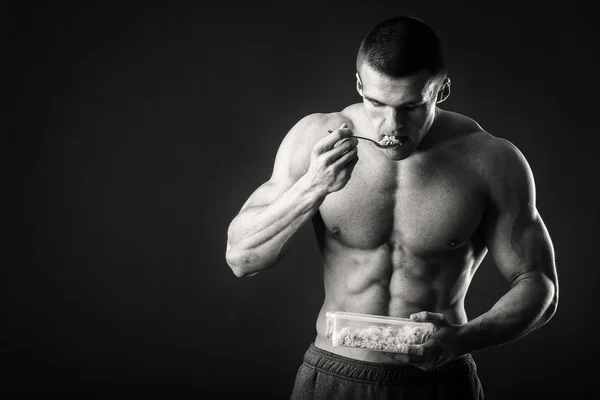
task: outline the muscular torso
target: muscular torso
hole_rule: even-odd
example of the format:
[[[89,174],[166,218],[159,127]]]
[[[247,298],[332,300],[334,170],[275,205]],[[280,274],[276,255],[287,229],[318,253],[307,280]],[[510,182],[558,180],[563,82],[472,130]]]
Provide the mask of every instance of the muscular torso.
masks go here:
[[[435,146],[420,150],[401,162],[386,159],[375,146],[360,141],[358,162],[346,187],[328,195],[313,219],[314,228],[324,260],[325,300],[317,321],[316,346],[352,358],[380,362],[394,362],[389,358],[375,351],[332,346],[325,336],[325,312],[330,311],[345,311],[407,318],[412,312],[427,311],[443,313],[451,323],[465,323],[467,319],[464,308],[464,299],[473,274],[486,253],[481,230],[481,222],[485,211],[486,191],[478,173],[478,135],[485,135],[466,121],[458,120],[438,129],[439,139]],[[352,107],[344,113],[352,124],[356,135],[361,135],[361,121],[353,117]],[[448,114],[444,117],[451,120],[452,116]]]

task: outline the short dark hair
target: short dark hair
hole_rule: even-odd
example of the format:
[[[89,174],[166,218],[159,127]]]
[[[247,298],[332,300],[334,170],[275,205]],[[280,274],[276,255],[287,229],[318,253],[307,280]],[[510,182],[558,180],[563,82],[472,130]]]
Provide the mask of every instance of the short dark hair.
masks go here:
[[[426,69],[433,75],[446,75],[446,68],[440,39],[431,27],[420,19],[408,16],[398,16],[383,21],[374,26],[361,42],[358,52],[356,66],[358,72],[365,62],[377,72],[392,78],[399,78],[409,76]]]

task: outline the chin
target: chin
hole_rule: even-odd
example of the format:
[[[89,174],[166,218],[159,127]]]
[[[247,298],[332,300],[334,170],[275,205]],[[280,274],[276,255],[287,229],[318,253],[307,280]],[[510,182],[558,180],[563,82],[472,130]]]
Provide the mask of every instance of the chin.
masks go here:
[[[387,158],[395,161],[399,161],[403,160],[407,158],[415,152],[415,148],[410,138],[402,147],[397,147],[390,149],[384,151]]]

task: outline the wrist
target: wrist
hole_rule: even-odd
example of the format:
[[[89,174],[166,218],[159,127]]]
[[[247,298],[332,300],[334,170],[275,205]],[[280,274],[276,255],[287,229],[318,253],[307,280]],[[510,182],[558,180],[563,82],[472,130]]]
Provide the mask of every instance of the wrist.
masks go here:
[[[472,322],[470,322],[460,325],[455,325],[455,330],[458,340],[458,350],[460,355],[471,353],[478,349],[474,346],[473,339],[473,335],[475,327]]]
[[[296,187],[298,190],[300,195],[315,206],[319,206],[324,200],[327,195],[327,191],[312,183],[307,175],[303,175],[296,183]]]
[[[464,349],[466,348],[465,344],[464,329],[464,324],[460,325],[454,325],[454,327],[457,339],[457,354],[459,355],[463,355],[468,353],[469,352]]]

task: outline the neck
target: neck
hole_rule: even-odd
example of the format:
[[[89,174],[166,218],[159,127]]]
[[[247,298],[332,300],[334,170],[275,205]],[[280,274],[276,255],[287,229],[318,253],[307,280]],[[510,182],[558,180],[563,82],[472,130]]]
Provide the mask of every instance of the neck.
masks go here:
[[[435,112],[433,119],[432,125],[421,140],[417,148],[419,150],[426,150],[430,149],[444,139],[443,136],[444,133],[442,128],[444,124],[442,122],[445,116],[445,111],[441,109],[436,107]]]

